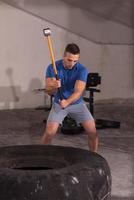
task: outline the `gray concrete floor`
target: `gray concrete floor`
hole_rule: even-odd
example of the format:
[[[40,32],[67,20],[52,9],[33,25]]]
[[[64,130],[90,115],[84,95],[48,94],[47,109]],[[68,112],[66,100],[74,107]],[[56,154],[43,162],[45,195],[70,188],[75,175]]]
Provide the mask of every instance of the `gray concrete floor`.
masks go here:
[[[95,104],[95,118],[108,119],[122,122],[121,123],[121,127],[118,129],[110,129],[112,128],[104,129],[98,129],[99,141],[99,149],[98,153],[104,157],[108,162],[111,170],[112,176],[112,200],[134,200],[134,136],[134,98],[129,100],[119,100],[103,101]],[[21,109],[19,110],[6,110],[0,111],[0,146],[14,145],[31,144],[38,144],[43,132],[45,125],[43,121],[49,114],[43,110],[29,109]],[[84,132],[80,134],[70,135],[72,134],[66,135],[59,132],[53,140],[53,145],[58,145],[78,147],[79,148],[88,149],[87,142],[87,136]]]

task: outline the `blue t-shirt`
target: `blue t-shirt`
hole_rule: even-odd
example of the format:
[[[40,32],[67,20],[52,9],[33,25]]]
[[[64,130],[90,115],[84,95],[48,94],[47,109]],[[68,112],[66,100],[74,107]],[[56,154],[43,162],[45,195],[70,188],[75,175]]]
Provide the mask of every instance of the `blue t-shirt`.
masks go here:
[[[64,68],[62,60],[58,60],[57,62],[56,60],[56,66],[58,74],[58,76],[61,81],[61,91],[63,99],[67,99],[74,91],[75,82],[78,80],[80,80],[86,82],[87,80],[88,71],[87,70],[83,65],[78,62],[74,65],[72,69],[66,69]],[[47,69],[46,74],[46,78],[50,78],[55,77],[54,72],[52,65],[53,64],[50,64]],[[59,103],[60,97],[59,92],[57,92],[54,96],[54,102]],[[73,104],[77,104],[84,100],[82,96],[79,99],[72,103]]]

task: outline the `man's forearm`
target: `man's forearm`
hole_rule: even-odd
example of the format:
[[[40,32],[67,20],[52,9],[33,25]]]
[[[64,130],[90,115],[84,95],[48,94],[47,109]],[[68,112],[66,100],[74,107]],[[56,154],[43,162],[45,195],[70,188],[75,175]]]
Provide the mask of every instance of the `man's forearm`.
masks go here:
[[[53,95],[57,92],[57,88],[51,86],[47,86],[49,87],[46,87],[46,93],[49,95]]]
[[[76,82],[75,85],[74,91],[67,100],[68,105],[69,105],[74,102],[76,101],[82,96],[85,89],[85,82],[79,80],[79,81]]]
[[[67,100],[67,101],[69,105],[74,102],[76,101],[81,97],[82,93],[82,92],[75,91]]]
[[[61,86],[60,81],[61,80],[57,80],[54,78],[47,78],[46,81],[46,90],[47,94],[52,95],[54,95],[57,91],[59,86],[60,87]]]

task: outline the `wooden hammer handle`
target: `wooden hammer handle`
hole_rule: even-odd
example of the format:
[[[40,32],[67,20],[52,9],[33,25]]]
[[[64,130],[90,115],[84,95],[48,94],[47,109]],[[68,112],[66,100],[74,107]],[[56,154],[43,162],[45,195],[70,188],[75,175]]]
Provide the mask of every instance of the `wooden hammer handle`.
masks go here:
[[[45,34],[44,34],[47,38],[49,50],[50,51],[50,55],[52,62],[52,64],[55,76],[56,80],[59,80],[58,74],[55,62],[53,50],[52,45],[51,37],[50,36],[50,32],[49,34],[47,33],[46,35],[45,31],[46,30],[51,31],[48,29],[44,29],[43,31]],[[63,99],[61,90],[61,86],[59,89],[58,87],[58,91],[60,96],[61,101]]]
[[[57,78],[55,79],[59,78],[57,76],[58,74],[55,62],[53,50],[52,45],[51,39],[49,34],[47,37],[48,41],[48,45],[49,49],[52,62],[54,73],[55,74]]]

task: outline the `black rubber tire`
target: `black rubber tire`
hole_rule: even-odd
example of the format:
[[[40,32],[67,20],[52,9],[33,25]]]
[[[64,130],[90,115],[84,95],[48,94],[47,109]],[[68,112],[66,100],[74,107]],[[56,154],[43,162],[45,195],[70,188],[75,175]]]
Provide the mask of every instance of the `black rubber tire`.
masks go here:
[[[65,126],[61,126],[61,132],[62,134],[73,135],[79,134],[83,132],[83,127],[81,126],[69,127]]]
[[[120,128],[120,122],[116,121],[109,120],[103,119],[96,119],[96,126],[98,129],[111,128]]]
[[[71,135],[78,134],[82,133],[84,129],[83,128],[80,124],[77,124],[75,120],[69,116],[66,116],[63,121],[61,127],[61,133]]]
[[[111,191],[111,175],[109,167],[107,161],[101,156],[95,153],[89,151],[76,148],[69,147],[55,146],[33,145],[23,145],[21,146],[9,146],[0,148],[0,199],[3,200],[101,200],[105,200],[109,199]]]

